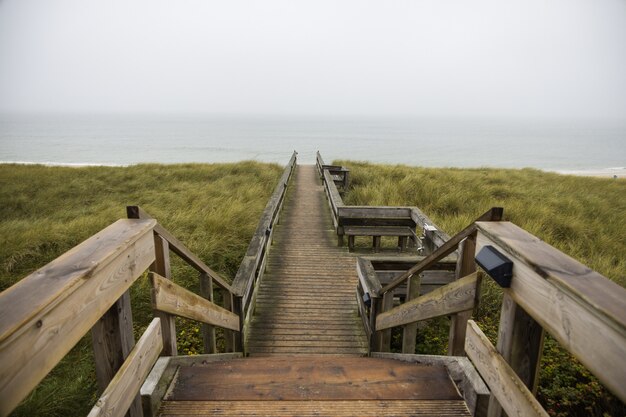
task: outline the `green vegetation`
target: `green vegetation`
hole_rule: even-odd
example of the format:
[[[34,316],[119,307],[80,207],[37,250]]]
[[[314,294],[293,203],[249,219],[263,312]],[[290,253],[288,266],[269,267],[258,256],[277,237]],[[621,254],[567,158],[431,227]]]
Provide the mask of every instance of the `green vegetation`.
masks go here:
[[[229,280],[234,276],[258,223],[259,217],[282,171],[280,166],[252,162],[233,164],[140,165],[128,167],[91,167],[79,168],[9,165],[0,165],[0,291],[5,289],[126,214],[126,205],[139,205],[152,215],[213,269]],[[15,412],[15,416],[85,416],[97,399],[90,337],[88,334]],[[152,316],[147,279],[143,277],[132,287],[133,313],[137,337],[142,332]],[[178,329],[180,353],[199,353],[201,344],[197,325],[180,320]],[[176,282],[198,292],[198,274],[172,255],[172,276]]]
[[[376,205],[417,206],[443,230],[452,235],[459,231],[492,206],[504,206],[506,218],[625,287],[626,285],[626,238],[626,181],[620,180],[564,176],[531,169],[516,170],[494,169],[437,169],[400,166],[385,166],[344,161],[334,161],[351,169],[351,188],[344,198],[347,205]],[[577,362],[552,339],[546,338],[538,398],[552,416],[626,415],[626,406],[607,392],[587,370]],[[498,324],[501,294],[497,286],[485,279],[478,319],[480,326],[494,341]],[[420,353],[445,354],[447,343],[447,330],[445,320],[439,320],[420,331],[417,349]]]
[[[0,291],[4,289],[118,219],[125,217],[125,205],[140,205],[183,242],[208,265],[229,280],[234,276],[265,205],[282,171],[282,167],[251,162],[234,164],[141,165],[122,168],[97,167],[79,168],[9,165],[0,165]],[[534,170],[431,169],[344,162],[351,169],[352,187],[345,197],[346,204],[386,205],[414,205],[419,207],[449,234],[454,234],[491,206],[504,206],[505,217],[624,286],[626,282],[626,241],[623,237],[626,226],[626,181],[562,176]],[[547,339],[542,366],[539,398],[551,415],[624,415],[626,411],[584,368],[574,361],[551,339]],[[85,416],[97,399],[90,340],[87,336],[44,381],[14,414],[18,416]],[[487,334],[493,338],[498,324],[500,291],[486,279],[478,321]],[[446,319],[420,330],[417,350],[424,353],[444,353],[447,340]],[[146,278],[142,278],[132,289],[133,312],[138,336],[152,315]],[[196,324],[179,321],[179,350],[185,354],[198,353],[202,347]],[[197,292],[197,273],[173,258],[172,270],[174,281]]]

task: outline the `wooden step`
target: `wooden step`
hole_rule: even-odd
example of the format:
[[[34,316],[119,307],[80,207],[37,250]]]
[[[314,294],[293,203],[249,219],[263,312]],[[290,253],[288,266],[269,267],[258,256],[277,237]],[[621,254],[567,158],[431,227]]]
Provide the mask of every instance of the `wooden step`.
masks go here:
[[[471,416],[464,402],[457,400],[434,401],[420,400],[397,400],[383,401],[367,400],[345,401],[239,401],[235,402],[223,401],[198,401],[190,402],[168,401],[163,404],[161,411],[163,417],[188,416],[260,417],[266,416],[299,417],[323,417],[327,416],[346,417],[379,417],[383,416],[450,417]]]
[[[316,356],[251,357],[193,366],[184,366],[179,369],[177,379],[161,406],[160,416],[412,416],[470,416],[468,409],[444,367],[415,364],[388,359],[347,356]]]

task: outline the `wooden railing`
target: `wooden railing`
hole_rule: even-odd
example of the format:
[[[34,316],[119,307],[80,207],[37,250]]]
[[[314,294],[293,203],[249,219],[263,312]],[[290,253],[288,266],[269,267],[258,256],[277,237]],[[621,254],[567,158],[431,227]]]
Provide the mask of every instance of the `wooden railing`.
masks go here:
[[[354,235],[350,236],[351,232],[346,233],[346,228],[351,229],[360,228],[359,232],[353,234],[360,236],[373,236],[373,245],[376,250],[380,245],[380,235],[399,237],[398,248],[404,249],[406,240],[404,238],[408,237],[410,242],[419,247],[420,253],[428,254],[449,240],[449,236],[438,228],[432,220],[416,207],[368,206],[348,206],[344,204],[337,184],[343,184],[342,191],[346,192],[349,181],[337,176],[338,171],[344,172],[346,176],[349,171],[346,167],[325,164],[319,152],[317,152],[316,165],[324,186],[331,212],[333,223],[338,239],[338,245],[344,245],[344,236],[348,233],[350,241],[349,245],[352,250]],[[419,238],[416,233],[416,228],[422,229],[422,234]],[[413,233],[404,233],[404,228]]]
[[[254,312],[255,301],[257,286],[265,271],[266,264],[272,243],[274,227],[278,222],[290,179],[295,171],[297,156],[295,150],[290,160],[286,166],[280,179],[262,214],[255,233],[252,238],[242,262],[233,281],[232,286],[234,296],[235,310],[239,316],[243,337],[238,341],[240,349],[244,349],[246,335],[249,321]]]
[[[134,206],[127,209],[130,219],[119,220],[4,291],[0,295],[0,416],[7,416],[69,352],[91,328],[97,381],[101,395],[89,416],[122,416],[129,412],[131,416],[142,416],[142,405],[137,391],[160,355],[177,355],[174,314],[197,320],[205,323],[205,350],[215,352],[214,325],[239,334],[239,316],[232,312],[232,289],[225,281],[139,207]],[[148,269],[152,270],[154,319],[135,345],[129,288]],[[197,296],[170,281],[169,254],[170,249],[199,272],[205,298]],[[223,289],[225,309],[213,303],[211,287],[213,283]]]
[[[403,326],[402,344],[404,353],[414,353],[416,340],[417,322],[441,316],[451,316],[451,321],[448,354],[453,355],[463,354],[466,324],[476,303],[479,292],[480,279],[474,261],[477,226],[473,223],[437,248],[430,255],[420,258],[418,262],[386,284],[382,284],[375,270],[363,260],[359,260],[357,271],[359,276],[359,282],[357,286],[357,298],[366,333],[370,337],[370,351],[389,352],[391,339],[391,327]],[[454,261],[454,279],[444,285],[426,292],[421,290],[423,272],[451,268]],[[477,219],[479,220],[498,221],[502,219],[503,210],[499,208],[492,208]],[[394,297],[402,285],[404,289],[400,298],[405,303],[393,308]],[[456,257],[448,258],[457,253]]]
[[[547,244],[514,224],[507,222],[477,222],[477,252],[489,245],[495,248],[513,262],[513,275],[510,288],[503,288],[503,299],[497,345],[493,346],[473,320],[468,322],[465,350],[492,392],[489,413],[491,417],[499,416],[502,408],[509,415],[548,416],[533,396],[536,391],[545,330],[593,373],[601,382],[619,398],[626,403],[626,374],[623,364],[626,353],[626,290],[620,286]]]

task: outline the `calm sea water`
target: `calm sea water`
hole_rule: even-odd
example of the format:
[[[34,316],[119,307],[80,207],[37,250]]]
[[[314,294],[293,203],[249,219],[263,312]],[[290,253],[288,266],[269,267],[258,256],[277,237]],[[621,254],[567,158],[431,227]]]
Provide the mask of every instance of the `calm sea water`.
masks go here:
[[[592,170],[626,166],[626,124],[608,124],[467,121],[385,118],[206,117],[201,116],[50,116],[0,115],[0,162],[125,165],[146,162],[174,163],[179,162],[226,162],[246,160],[286,163],[293,150],[298,150],[300,163],[314,163],[315,151],[320,150],[326,161],[343,159],[437,167],[451,166],[466,167],[531,167],[556,170]]]

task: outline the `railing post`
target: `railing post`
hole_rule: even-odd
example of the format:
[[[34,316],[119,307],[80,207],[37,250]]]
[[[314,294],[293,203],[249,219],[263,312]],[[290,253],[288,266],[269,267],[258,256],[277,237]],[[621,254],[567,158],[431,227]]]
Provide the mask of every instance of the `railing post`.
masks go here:
[[[207,324],[202,324],[201,330],[203,339],[204,353],[211,354],[216,353],[215,327]],[[200,295],[206,299],[212,302],[214,301],[213,290],[213,280],[207,273],[200,273],[199,279],[200,281]]]
[[[91,330],[97,381],[99,395],[105,390],[129,354],[135,344],[133,332],[132,314],[129,291],[126,291],[98,321]],[[143,417],[140,395],[137,393],[126,415],[128,417]]]
[[[468,310],[455,314],[451,318],[449,338],[448,355],[453,356],[463,356],[465,352],[464,348],[467,324],[468,320],[471,318],[472,310]],[[456,279],[462,278],[476,271],[475,257],[476,241],[476,232],[463,240],[459,245],[459,254],[456,271]],[[476,294],[479,294],[480,280],[478,280]]]
[[[243,352],[242,345],[242,335],[244,330],[243,327],[245,318],[241,309],[242,301],[242,297],[233,295],[228,291],[223,289],[224,308],[239,316],[240,324],[240,332],[235,332],[230,330],[224,329],[225,344],[226,352],[234,352],[238,351]]]
[[[155,310],[155,316],[161,319],[163,342],[163,347],[162,356],[174,356],[178,355],[177,348],[175,318],[173,315]],[[165,278],[170,279],[171,275],[169,251],[169,243],[162,237],[156,234],[154,235],[155,249],[155,261],[149,270],[160,275]]]
[[[414,354],[416,345],[417,329],[418,322],[405,325],[403,329],[402,353]],[[418,297],[420,292],[421,278],[420,274],[415,274],[407,280],[406,302]]]
[[[376,351],[381,352],[389,352],[391,343],[391,328],[380,331],[376,331]],[[393,306],[393,298],[394,290],[389,290],[383,294],[382,299],[377,299],[378,303],[376,310],[376,315],[390,310]]]
[[[539,366],[543,349],[544,329],[514,301],[507,290],[504,290],[497,344],[496,349],[509,364],[529,390],[535,395],[537,390]],[[493,395],[489,399],[488,417],[500,417],[503,409]]]

